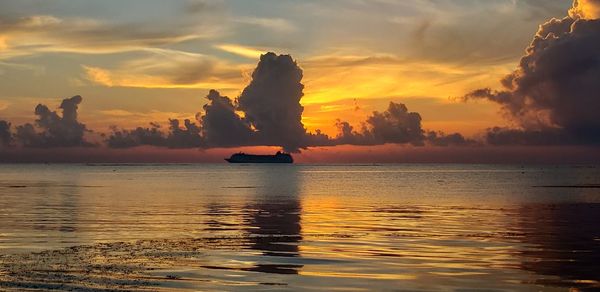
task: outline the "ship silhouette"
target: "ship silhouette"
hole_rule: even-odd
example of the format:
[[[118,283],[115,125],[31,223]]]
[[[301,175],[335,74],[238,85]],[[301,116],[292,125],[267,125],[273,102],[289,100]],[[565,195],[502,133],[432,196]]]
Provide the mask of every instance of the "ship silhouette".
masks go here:
[[[293,163],[293,157],[288,153],[278,152],[274,155],[257,155],[242,153],[233,154],[230,158],[225,158],[226,161],[230,163]]]

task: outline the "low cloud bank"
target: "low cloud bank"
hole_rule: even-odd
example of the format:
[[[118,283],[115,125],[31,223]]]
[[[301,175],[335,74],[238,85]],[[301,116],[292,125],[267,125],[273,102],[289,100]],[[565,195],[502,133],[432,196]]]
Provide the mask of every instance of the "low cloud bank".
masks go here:
[[[0,136],[2,136],[2,144],[6,146],[14,140],[19,145],[26,147],[43,148],[66,147],[75,147],[92,146],[93,144],[87,141],[84,137],[85,132],[88,131],[84,123],[79,123],[77,113],[79,104],[83,101],[82,96],[75,96],[63,100],[59,108],[62,112],[62,114],[50,110],[46,105],[40,104],[37,105],[34,112],[37,117],[34,124],[29,123],[17,126],[15,135],[10,133],[10,124],[4,121],[0,121]]]
[[[300,102],[303,96],[302,70],[291,56],[268,53],[262,55],[248,85],[236,99],[221,95],[217,90],[211,90],[206,97],[208,102],[193,120],[170,119],[166,128],[157,123],[130,129],[124,129],[113,126],[109,134],[103,135],[105,144],[110,148],[120,149],[142,146],[168,147],[176,149],[195,148],[217,148],[255,146],[277,146],[288,152],[297,152],[310,147],[344,145],[364,145],[407,144],[415,146],[433,145],[440,146],[475,145],[475,141],[464,138],[461,134],[457,133],[447,135],[441,132],[427,131],[422,128],[420,114],[409,110],[405,104],[391,102],[387,110],[381,112],[375,111],[363,122],[358,130],[347,122],[338,120],[339,135],[330,137],[317,130],[313,133],[307,131],[302,122],[303,107]],[[35,108],[36,120],[34,124],[28,123],[16,127],[15,133],[11,133],[11,124],[5,121],[0,121],[0,142],[3,147],[14,146],[29,148],[45,148],[95,146],[84,138],[86,132],[90,132],[83,123],[78,121],[77,113],[79,104],[84,100],[81,96],[75,96],[64,100],[60,106],[62,115],[41,104]]]
[[[390,102],[387,110],[383,112],[373,112],[363,124],[361,130],[357,131],[354,127],[347,122],[338,120],[337,124],[339,131],[339,135],[333,140],[334,144],[361,145],[405,144],[410,144],[416,146],[424,146],[426,143],[437,146],[442,146],[476,144],[475,141],[465,139],[461,134],[457,133],[447,135],[442,132],[429,131],[425,131],[422,127],[421,123],[422,119],[419,113],[409,111],[405,104]]]

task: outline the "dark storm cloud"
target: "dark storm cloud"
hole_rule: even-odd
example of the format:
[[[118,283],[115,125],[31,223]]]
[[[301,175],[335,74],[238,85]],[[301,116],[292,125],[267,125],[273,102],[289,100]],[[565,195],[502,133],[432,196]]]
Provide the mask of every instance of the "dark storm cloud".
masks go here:
[[[489,89],[480,89],[466,95],[464,99],[488,99],[501,105],[504,112],[512,119],[518,123],[521,129],[491,129],[487,136],[494,141],[520,141],[516,144],[535,142],[544,143],[549,142],[595,144],[600,142],[600,69],[600,20],[580,18],[577,13],[593,16],[594,6],[587,6],[583,12],[573,12],[580,10],[572,9],[570,17],[550,20],[542,25],[528,48],[517,69],[501,81],[504,89],[496,91]],[[598,1],[582,1],[589,5],[598,5]],[[541,137],[545,133],[548,137]]]
[[[42,148],[55,147],[64,147],[91,146],[91,144],[84,139],[84,134],[87,130],[85,125],[79,122],[77,115],[78,106],[83,100],[81,96],[74,96],[74,97],[63,100],[59,108],[62,110],[62,116],[55,111],[51,111],[46,105],[38,104],[35,109],[35,114],[37,118],[34,125],[30,123],[16,127],[16,139],[23,147],[38,147]]]
[[[257,139],[266,145],[280,145],[287,151],[296,151],[306,146],[303,141],[306,134],[306,130],[301,121],[303,109],[299,101],[303,96],[303,85],[301,81],[304,73],[290,55],[277,55],[273,53],[268,53],[261,56],[259,63],[252,75],[252,81],[243,91],[239,98],[239,109],[246,114],[246,120],[253,125],[256,130]]]
[[[0,120],[0,147],[3,147],[10,146],[12,142],[11,123],[8,122],[4,120]]]

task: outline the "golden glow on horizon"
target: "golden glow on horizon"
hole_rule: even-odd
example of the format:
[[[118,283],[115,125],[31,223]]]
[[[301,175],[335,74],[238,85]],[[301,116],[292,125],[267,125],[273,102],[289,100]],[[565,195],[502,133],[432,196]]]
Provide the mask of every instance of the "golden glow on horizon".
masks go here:
[[[455,65],[422,61],[363,64],[348,66],[342,62],[319,66],[318,62],[310,61],[303,67],[305,71],[305,95],[301,102],[305,105],[326,103],[350,98],[361,99],[384,98],[423,97],[436,97],[444,99],[461,96],[470,90],[480,87],[484,84],[495,84],[515,67],[513,63],[487,67],[473,66],[459,66]],[[304,65],[300,60],[300,66]]]

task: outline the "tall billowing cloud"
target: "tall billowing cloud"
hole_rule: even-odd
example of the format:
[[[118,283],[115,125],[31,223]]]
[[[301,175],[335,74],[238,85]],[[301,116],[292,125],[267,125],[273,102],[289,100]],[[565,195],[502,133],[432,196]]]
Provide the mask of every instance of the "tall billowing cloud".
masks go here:
[[[305,142],[306,130],[301,121],[303,109],[300,103],[304,87],[301,81],[304,73],[290,55],[277,55],[273,53],[268,53],[261,56],[260,61],[252,76],[252,81],[243,91],[238,100],[238,108],[245,113],[245,118],[256,130],[257,139],[264,145],[280,145],[287,151],[297,151],[301,148],[306,147]]]
[[[504,143],[501,137],[515,142],[518,138],[518,144],[536,144],[540,142],[553,141],[560,143],[579,144],[600,143],[600,137],[600,52],[600,22],[598,12],[600,1],[584,0],[576,0],[569,16],[562,19],[553,19],[540,26],[538,31],[516,70],[502,80],[503,89],[498,91],[487,89],[480,89],[466,95],[466,99],[479,98],[491,100],[501,105],[506,114],[519,124],[520,129],[492,129],[487,135],[495,138],[490,142]],[[549,137],[542,138],[543,133]]]
[[[216,90],[211,90],[206,97],[210,102],[203,107],[205,114],[200,118],[201,122],[203,138],[205,139],[207,146],[218,147],[228,147],[235,146],[250,145],[253,134],[249,124],[235,112],[235,107],[231,99],[225,96],[221,96]]]
[[[328,138],[319,132],[315,134],[307,133],[301,121],[303,108],[299,101],[303,97],[302,71],[290,55],[277,55],[272,52],[262,55],[258,64],[252,75],[252,80],[235,101],[212,89],[206,97],[209,102],[203,107],[204,113],[199,116],[199,126],[187,121],[181,129],[177,120],[170,120],[170,134],[164,135],[157,127],[145,128],[141,127],[134,130],[114,130],[107,140],[110,147],[132,147],[140,145],[168,146],[177,148],[196,147],[229,147],[259,145],[280,146],[287,151],[295,152],[314,144],[329,144]],[[238,112],[244,112],[242,117]]]
[[[21,125],[16,128],[16,137],[18,142],[25,147],[65,147],[88,146],[92,145],[83,138],[86,131],[86,126],[78,121],[77,112],[79,104],[83,101],[82,96],[75,96],[63,100],[59,108],[62,110],[62,116],[55,111],[51,111],[46,105],[38,104],[35,109],[35,114],[37,118],[34,125],[30,124]]]

